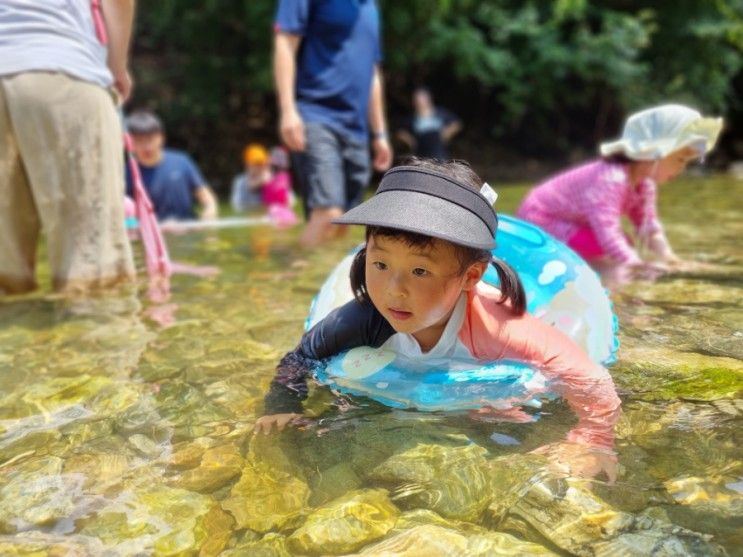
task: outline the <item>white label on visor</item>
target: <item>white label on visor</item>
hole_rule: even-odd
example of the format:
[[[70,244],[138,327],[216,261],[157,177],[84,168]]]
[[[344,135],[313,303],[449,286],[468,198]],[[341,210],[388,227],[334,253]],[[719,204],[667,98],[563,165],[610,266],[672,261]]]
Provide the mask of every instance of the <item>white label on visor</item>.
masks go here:
[[[488,201],[491,205],[495,204],[498,197],[497,193],[488,183],[484,183],[481,188],[480,192]]]

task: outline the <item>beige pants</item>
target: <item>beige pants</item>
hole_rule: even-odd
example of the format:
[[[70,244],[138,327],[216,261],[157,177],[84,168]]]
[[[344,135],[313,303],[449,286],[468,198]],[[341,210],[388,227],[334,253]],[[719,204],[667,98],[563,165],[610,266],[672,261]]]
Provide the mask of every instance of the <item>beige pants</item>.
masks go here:
[[[62,291],[75,291],[108,285],[133,277],[134,271],[131,249],[124,226],[123,198],[124,190],[122,130],[111,94],[98,86],[55,73],[26,73],[0,78],[0,293],[19,293],[35,288],[34,268],[40,229],[45,230],[53,287]]]

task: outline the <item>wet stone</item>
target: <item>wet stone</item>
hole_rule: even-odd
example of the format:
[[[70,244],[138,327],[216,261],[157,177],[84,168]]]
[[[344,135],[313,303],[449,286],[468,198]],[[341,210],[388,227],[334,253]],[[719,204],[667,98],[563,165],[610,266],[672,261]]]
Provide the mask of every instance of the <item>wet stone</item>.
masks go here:
[[[209,511],[203,518],[200,524],[200,527],[206,538],[200,548],[199,557],[215,557],[221,554],[227,545],[232,535],[232,529],[234,525],[234,520],[230,514],[222,510],[219,506],[215,505]]]
[[[303,480],[284,470],[272,468],[266,464],[249,462],[243,468],[239,481],[232,487],[229,497],[222,502],[222,507],[234,516],[238,528],[247,528],[260,532],[267,532],[274,529],[279,529],[294,524],[307,505],[310,494],[309,488]]]
[[[65,407],[74,404],[91,400],[105,388],[113,384],[112,380],[106,377],[83,374],[76,377],[55,377],[29,386],[22,394],[23,400],[33,403],[41,403],[49,412],[61,407]]]
[[[81,445],[91,440],[110,435],[113,431],[113,425],[110,419],[106,418],[92,421],[72,423],[61,428],[60,431],[63,437],[63,442],[72,450]]]
[[[312,496],[309,503],[313,506],[316,506],[338,497],[347,492],[358,488],[362,482],[349,463],[341,462],[327,469],[321,471],[311,478]]]
[[[0,555],[7,556],[46,557],[92,557],[105,554],[105,548],[99,540],[83,536],[72,535],[59,535],[36,531],[31,531],[11,536],[0,536]]]
[[[682,399],[706,401],[737,397],[743,392],[743,362],[734,358],[709,356],[687,351],[683,352],[666,348],[657,348],[641,345],[634,348],[623,348],[622,358],[613,369],[613,375],[619,387],[632,392],[632,398],[651,401]]]
[[[291,550],[298,553],[342,555],[358,549],[368,543],[382,537],[394,527],[399,511],[390,501],[386,489],[353,491],[313,511],[299,528],[289,536],[288,543]]]
[[[109,485],[118,481],[130,468],[129,460],[125,455],[102,453],[98,454],[84,454],[72,455],[64,460],[64,473],[81,473],[85,478],[84,489],[94,491],[102,491]]]
[[[127,442],[126,438],[114,433],[91,439],[76,447],[66,459],[75,455],[94,454],[118,455],[126,458],[129,462],[130,468],[142,460],[141,455]]]
[[[186,489],[203,493],[210,493],[226,485],[240,475],[245,462],[239,452],[238,448],[233,445],[223,445],[207,449],[203,454],[198,466],[190,470],[183,472],[180,476],[173,480],[173,485]]]
[[[57,456],[42,456],[44,457],[31,458],[13,463],[3,465],[2,472],[0,475],[0,487],[6,485],[15,480],[32,478],[35,475],[56,475],[61,474],[65,461]]]
[[[129,406],[135,402],[138,391],[104,377],[82,374],[78,377],[60,377],[44,380],[10,393],[1,402],[12,407],[22,407],[24,416],[0,421],[0,463],[28,452],[42,452],[57,440],[67,448],[54,447],[60,452],[110,432],[111,426],[108,418],[111,414]]]
[[[435,525],[453,529],[456,529],[455,521],[445,519],[436,513],[427,509],[417,509],[405,512],[400,515],[395,525],[394,530],[405,530],[413,528],[417,526],[426,525]]]
[[[611,540],[598,542],[593,545],[591,555],[598,557],[612,557],[620,555],[648,555],[668,557],[687,556],[726,557],[726,553],[722,548],[711,543],[697,533],[682,529],[669,527],[667,532],[661,532],[653,530],[625,533]]]
[[[220,557],[293,557],[287,546],[287,538],[279,534],[270,533],[265,535],[262,539],[247,541],[238,544],[233,548],[227,550],[222,553]]]
[[[739,478],[731,477],[704,478],[694,477],[680,477],[665,482],[665,487],[677,504],[663,507],[663,512],[675,523],[683,527],[715,535],[715,540],[729,548],[743,548],[743,528],[741,528],[741,517],[743,517],[743,495],[740,491],[743,484]]]
[[[474,444],[462,447],[419,444],[414,448],[392,456],[373,471],[370,478],[393,488],[393,500],[405,508],[428,508],[447,518],[476,521],[490,502],[490,488],[485,457],[487,450]]]
[[[176,382],[172,382],[161,385],[155,396],[158,410],[162,416],[177,425],[197,418],[214,421],[225,417],[218,407],[214,406],[200,390],[186,383]]]
[[[61,438],[61,434],[57,431],[40,431],[36,432],[31,432],[18,436],[13,435],[0,437],[0,462],[5,462],[25,454],[34,453],[38,454],[43,453],[45,448],[53,442]]]
[[[128,443],[141,454],[144,456],[152,459],[157,458],[162,454],[164,448],[151,439],[147,436],[142,434],[132,434],[128,439]]]
[[[434,525],[418,525],[396,534],[382,541],[364,548],[358,555],[383,557],[382,556],[394,555],[398,557],[416,557],[424,555],[432,557],[447,557],[451,555],[467,555],[467,538],[463,535],[454,530]]]
[[[169,467],[179,470],[189,469],[198,466],[204,453],[207,449],[216,443],[208,438],[198,438],[190,442],[184,442],[174,448],[174,451],[165,460]]]
[[[328,431],[321,436],[312,431],[296,440],[300,451],[299,459],[308,470],[322,470],[340,463],[350,464],[359,478],[366,480],[374,469],[393,455],[413,448],[420,443],[435,444],[445,446],[461,446],[469,442],[460,429],[448,427],[441,423],[441,418],[420,413],[414,414],[394,411],[381,407],[377,408],[373,402],[323,421]],[[327,397],[322,395],[328,389],[318,389],[318,396],[312,398],[322,403],[316,406],[317,411],[327,410]]]
[[[657,303],[674,304],[709,304],[724,303],[739,299],[739,289],[732,285],[716,284],[696,280],[678,279],[671,281],[654,283],[651,288],[642,288],[642,295],[643,299]]]
[[[148,395],[140,398],[137,403],[128,408],[116,416],[114,420],[114,430],[118,433],[125,435],[137,433],[142,433],[152,435],[152,431],[157,431],[161,434],[170,435],[164,433],[172,430],[172,428],[161,415],[158,409],[157,401],[153,395]]]
[[[233,375],[241,373],[250,368],[253,363],[250,359],[246,358],[237,358],[239,359],[203,360],[196,364],[189,365],[183,372],[184,379],[192,383],[211,382],[218,379],[226,378]]]
[[[695,476],[700,477],[729,476],[730,455],[735,451],[737,423],[728,413],[720,411],[716,404],[681,402],[663,403],[632,402],[625,407],[624,415],[617,428],[617,433],[629,447],[621,452],[634,459],[625,462],[637,462],[636,458],[641,458],[644,466],[632,466],[628,471],[635,483],[640,471],[660,483],[674,478]]]
[[[471,534],[481,534],[489,532],[486,528],[470,522],[447,519],[428,509],[417,509],[403,513],[400,515],[391,533],[396,533],[403,530],[407,530],[422,525],[432,525],[439,526],[462,533]]]
[[[666,481],[664,484],[668,492],[677,503],[684,505],[691,505],[708,502],[725,504],[737,500],[743,500],[743,495],[733,490],[726,488],[724,484],[707,478],[693,477],[682,477]]]
[[[79,521],[80,527],[79,533],[99,539],[109,548],[121,554],[152,553],[159,555],[177,555],[197,552],[208,538],[205,523],[213,506],[212,500],[205,496],[184,490],[157,485],[143,486],[131,486],[111,501],[102,509],[89,518]]]
[[[366,547],[356,555],[383,557],[391,556],[402,557],[445,557],[460,555],[469,557],[504,556],[542,556],[555,554],[543,547],[533,543],[525,542],[507,534],[492,532],[468,535],[449,528],[435,525],[420,525],[401,532],[378,543]]]
[[[495,459],[492,463],[494,470],[501,468],[505,477],[510,471],[522,469],[523,477],[520,483],[511,472],[504,498],[497,493],[489,509],[495,529],[515,533],[537,543],[546,540],[565,551],[579,555],[591,556],[600,550],[606,554],[633,554],[642,555],[647,548],[655,546],[665,548],[683,547],[685,552],[678,555],[718,555],[720,550],[707,536],[657,520],[650,516],[617,511],[591,491],[589,482],[572,479],[559,479],[544,473],[536,475],[530,462],[520,463],[521,455],[513,455],[508,458]]]
[[[0,501],[4,501],[0,509],[0,532],[11,533],[27,529],[31,526],[48,526],[79,513],[90,504],[91,498],[84,494],[82,487],[86,478],[81,474],[41,474],[37,472],[20,473],[0,489]]]
[[[251,369],[251,373],[243,373],[235,374],[226,379],[211,382],[204,387],[204,393],[214,403],[225,409],[233,415],[240,416],[240,420],[250,420],[262,403],[266,393],[267,384],[256,383],[255,374]]]

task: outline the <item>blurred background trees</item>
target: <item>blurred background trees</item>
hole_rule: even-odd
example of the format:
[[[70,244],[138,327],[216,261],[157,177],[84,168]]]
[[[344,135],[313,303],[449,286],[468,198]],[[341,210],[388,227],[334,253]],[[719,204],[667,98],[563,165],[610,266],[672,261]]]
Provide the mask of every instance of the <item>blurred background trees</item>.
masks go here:
[[[506,177],[526,177],[541,170],[541,164],[559,164],[592,154],[598,141],[615,136],[627,112],[658,102],[683,102],[726,117],[729,127],[715,160],[720,164],[743,156],[743,0],[610,0],[602,2],[583,0],[378,0],[382,12],[388,109],[392,129],[409,110],[411,88],[423,83],[432,89],[437,102],[460,115],[466,130],[452,152]],[[277,142],[271,63],[272,26],[275,4],[272,0],[202,0],[198,2],[162,0],[139,3],[133,65],[137,86],[131,106],[155,108],[164,118],[171,143],[193,153],[214,185],[220,190],[240,164],[239,151],[247,140]]]

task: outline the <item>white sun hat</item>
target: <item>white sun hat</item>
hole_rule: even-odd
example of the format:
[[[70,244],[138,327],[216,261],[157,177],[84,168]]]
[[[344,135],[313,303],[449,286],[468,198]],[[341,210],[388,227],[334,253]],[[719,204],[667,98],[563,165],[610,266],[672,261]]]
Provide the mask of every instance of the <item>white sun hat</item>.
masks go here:
[[[644,161],[658,160],[684,147],[692,147],[697,148],[701,157],[714,148],[723,124],[722,118],[712,118],[704,117],[697,111],[683,105],[669,104],[644,110],[630,116],[626,121],[621,138],[617,140],[600,144],[600,152],[603,157],[622,154],[633,160]]]

